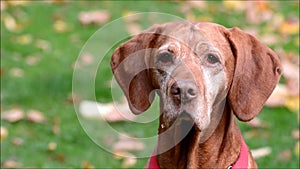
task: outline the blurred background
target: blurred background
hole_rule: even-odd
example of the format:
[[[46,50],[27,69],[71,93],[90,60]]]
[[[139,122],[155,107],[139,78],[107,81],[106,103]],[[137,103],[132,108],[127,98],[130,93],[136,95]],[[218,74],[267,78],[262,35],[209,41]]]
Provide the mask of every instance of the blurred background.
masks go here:
[[[100,148],[88,137],[78,121],[73,104],[82,102],[81,98],[76,93],[72,93],[72,77],[75,62],[85,42],[100,28],[106,24],[119,18],[140,12],[159,12],[172,14],[191,21],[205,21],[214,22],[229,27],[238,27],[255,36],[275,51],[282,61],[284,68],[283,75],[275,91],[258,117],[249,123],[239,123],[248,146],[253,149],[253,153],[260,168],[299,168],[299,1],[215,1],[211,2],[201,1],[143,1],[139,2],[129,1],[121,2],[99,1],[75,1],[59,0],[37,1],[1,1],[1,67],[0,71],[1,81],[1,167],[6,168],[19,167],[55,168],[59,167],[76,168],[80,167],[85,168],[143,168],[148,159],[144,158],[139,159],[127,158],[112,154]],[[101,77],[96,80],[95,94],[98,102],[109,105],[112,100],[109,82],[112,77],[108,59],[102,61],[107,65],[100,73]],[[136,152],[148,147],[131,140],[126,140],[125,148],[120,146],[116,154],[126,154],[130,157],[135,157]],[[126,26],[129,34],[134,34],[143,30],[143,20],[136,19],[127,21]],[[157,127],[157,122],[153,125],[139,125],[136,129],[138,137],[144,137],[152,133],[156,133]],[[124,129],[130,135],[131,131],[125,129],[136,126],[111,115],[107,120],[113,125]],[[93,57],[86,55],[79,60],[85,65],[93,63]],[[125,140],[120,137],[119,144]]]

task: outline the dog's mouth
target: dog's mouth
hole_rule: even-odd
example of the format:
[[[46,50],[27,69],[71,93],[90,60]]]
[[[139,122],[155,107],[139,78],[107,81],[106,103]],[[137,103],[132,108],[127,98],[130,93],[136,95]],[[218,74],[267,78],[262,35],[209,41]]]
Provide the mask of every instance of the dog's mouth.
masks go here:
[[[176,119],[173,124],[172,127],[174,130],[174,136],[175,140],[180,142],[182,140],[186,137],[192,132],[199,131],[200,133],[200,130],[196,124],[195,124],[194,120],[189,113],[185,112],[180,113],[180,114]]]

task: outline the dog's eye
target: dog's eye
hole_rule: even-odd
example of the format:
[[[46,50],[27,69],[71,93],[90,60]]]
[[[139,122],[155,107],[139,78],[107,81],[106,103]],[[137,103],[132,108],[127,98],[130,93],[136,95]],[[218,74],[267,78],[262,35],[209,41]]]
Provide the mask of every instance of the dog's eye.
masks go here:
[[[220,63],[220,61],[218,57],[216,55],[212,54],[208,54],[207,57],[207,61],[211,64]]]
[[[168,52],[165,52],[158,55],[158,61],[164,63],[168,63],[173,61],[173,54]]]

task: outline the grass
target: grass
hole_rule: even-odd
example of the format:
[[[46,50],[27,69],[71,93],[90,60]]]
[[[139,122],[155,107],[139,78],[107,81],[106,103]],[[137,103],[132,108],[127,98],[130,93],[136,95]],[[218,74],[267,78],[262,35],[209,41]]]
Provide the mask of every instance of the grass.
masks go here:
[[[122,16],[125,12],[132,11],[151,12],[155,11],[168,13],[179,16],[184,18],[184,13],[180,12],[180,7],[184,3],[158,1],[154,2],[145,1],[141,2],[128,1],[124,2],[92,1],[84,1],[53,4],[29,1],[28,4],[17,6],[12,5],[1,11],[1,112],[16,107],[20,108],[26,112],[30,109],[35,109],[43,112],[47,119],[46,123],[41,124],[31,123],[25,120],[13,123],[1,120],[1,126],[7,128],[9,135],[1,141],[1,166],[8,160],[12,159],[20,163],[22,167],[54,168],[63,167],[73,168],[84,167],[84,164],[90,164],[96,167],[115,168],[121,168],[122,160],[117,159],[110,153],[97,146],[87,135],[80,124],[72,104],[67,100],[72,91],[72,80],[73,66],[84,44],[92,34],[102,26],[94,25],[82,26],[77,19],[78,12],[83,11],[105,9],[110,12],[112,21]],[[261,120],[268,123],[269,127],[265,129],[254,129],[244,124],[240,123],[243,133],[255,130],[259,133],[256,137],[245,140],[251,148],[258,148],[268,146],[272,147],[272,153],[268,156],[258,159],[258,165],[262,168],[297,168],[299,164],[299,157],[294,152],[294,147],[296,140],[291,137],[291,130],[299,128],[296,114],[281,106],[280,108],[264,108],[259,116]],[[229,11],[219,2],[211,2],[202,10],[193,9],[193,15],[200,20],[209,20],[230,27],[237,26],[243,28],[254,27],[260,33],[270,29],[270,25],[266,22],[256,25],[245,22],[245,12],[236,10]],[[110,58],[106,57],[95,81],[96,87],[95,94],[98,101],[105,102],[113,101],[110,95],[110,88],[107,84],[112,75],[108,63]],[[141,137],[145,137],[156,133],[157,120],[154,124],[144,125],[124,122],[111,124],[115,129],[130,133]],[[285,19],[292,15],[298,16],[299,6],[296,2],[289,1],[275,2],[271,5],[277,15],[281,16]],[[283,41],[277,42],[270,47],[282,46],[286,52],[298,52],[299,48],[294,42],[300,34],[286,36]],[[19,32],[9,31],[4,22],[5,15],[13,16],[23,29]],[[55,19],[61,19],[65,21],[69,30],[60,34],[53,29]],[[278,160],[278,155],[285,150],[291,150],[291,157],[284,161]],[[41,49],[34,44],[40,39],[45,40],[51,47],[45,50]],[[14,68],[21,68],[25,74],[21,77],[15,77],[10,74]],[[60,122],[60,134],[53,134],[52,128],[57,118]],[[32,56],[37,57],[41,60],[35,65],[28,65],[26,61]],[[30,43],[23,44],[17,41],[24,35],[29,35],[31,39]],[[134,167],[141,168],[145,165],[147,158],[139,159]],[[12,143],[16,137],[22,138],[24,143],[18,147]],[[57,148],[53,151],[48,151],[48,145],[51,141],[57,143]],[[271,32],[278,34],[280,32]]]

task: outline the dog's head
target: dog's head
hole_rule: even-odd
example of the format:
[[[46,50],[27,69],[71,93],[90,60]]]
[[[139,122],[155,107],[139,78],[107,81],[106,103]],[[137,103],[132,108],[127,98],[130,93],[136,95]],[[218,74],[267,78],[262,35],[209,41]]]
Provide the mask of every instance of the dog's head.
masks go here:
[[[278,58],[275,53],[252,36],[244,32],[237,28],[227,29],[222,26],[211,23],[196,23],[182,22],[178,23],[168,23],[161,25],[155,25],[124,43],[114,51],[111,61],[111,66],[116,79],[127,97],[131,109],[136,115],[148,109],[154,99],[155,91],[160,96],[161,114],[166,126],[170,126],[179,115],[188,114],[194,121],[198,129],[202,130],[206,129],[212,120],[213,117],[212,112],[220,112],[225,102],[228,102],[232,110],[239,120],[244,121],[248,121],[258,114],[277,83],[281,73],[281,67]]]

